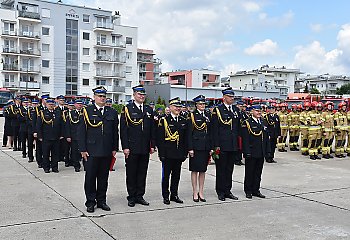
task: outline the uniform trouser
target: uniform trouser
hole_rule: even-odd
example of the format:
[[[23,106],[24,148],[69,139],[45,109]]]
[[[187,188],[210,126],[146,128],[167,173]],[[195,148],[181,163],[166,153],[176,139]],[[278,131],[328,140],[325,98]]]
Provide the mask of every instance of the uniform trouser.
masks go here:
[[[13,126],[13,147],[14,149],[18,149],[20,146],[19,131],[19,126]]]
[[[66,144],[64,151],[64,159],[66,164],[72,165],[74,166],[73,162],[71,158],[71,146],[72,144],[66,141],[66,138],[65,140],[65,146]]]
[[[277,144],[277,138],[270,138],[270,151],[271,153],[270,158],[273,159],[274,159],[275,155],[275,151]]]
[[[298,144],[299,137],[300,131],[299,126],[295,125],[294,125],[290,127],[289,132],[289,146],[292,148],[296,148]]]
[[[280,135],[279,140],[277,146],[279,150],[284,150],[285,148],[286,141],[287,139],[288,131],[288,127],[286,126],[281,126],[281,137]]]
[[[303,125],[301,126],[300,127],[301,143],[301,152],[304,153],[308,153],[308,146],[309,142],[308,135],[308,127]]]
[[[344,148],[346,136],[346,130],[342,129],[338,129],[336,130],[335,141],[335,154],[338,155],[342,155],[340,154],[344,153]]]
[[[132,154],[132,152],[126,160],[126,183],[128,195],[127,199],[130,200],[136,200],[140,198],[142,198],[145,193],[146,181],[148,167],[149,161],[149,154]]]
[[[53,171],[58,170],[58,162],[59,144],[59,140],[47,140],[43,139],[42,143],[43,153],[43,166],[44,170],[49,170],[50,168],[51,167]],[[51,159],[50,161],[50,157],[51,155]]]
[[[261,178],[263,167],[264,162],[264,158],[262,157],[260,158],[250,158],[246,159],[245,164],[245,172],[244,185],[244,189],[245,193],[250,193],[250,194],[254,193],[258,193],[260,188]]]
[[[61,139],[59,141],[59,161],[66,161],[65,159],[67,148],[67,142],[65,138]]]
[[[317,155],[318,153],[318,148],[320,145],[322,138],[322,131],[321,127],[317,126],[310,126],[308,130],[308,136],[309,142],[308,147],[309,151],[309,155]]]
[[[32,132],[28,132],[27,134],[28,144],[28,158],[31,160],[35,159],[34,158],[33,153],[34,143],[34,139],[33,134]]]
[[[333,139],[334,135],[334,130],[332,129],[325,129],[323,134],[322,149],[322,153],[323,155],[327,155],[331,153],[331,146],[332,142],[331,139]]]
[[[216,172],[216,191],[218,196],[223,196],[231,193],[232,183],[232,176],[234,168],[234,163],[235,155],[239,153],[238,152],[232,151],[221,151],[220,154],[219,159],[215,160]]]
[[[42,141],[41,141],[37,139],[35,140],[36,142],[36,152],[35,152],[37,164],[40,166],[41,165],[42,167],[43,163],[43,146]]]
[[[347,144],[346,151],[349,155],[350,151],[350,126],[347,131]]]
[[[20,145],[22,150],[22,154],[23,156],[27,154],[27,146],[28,132],[22,131],[20,133]]]
[[[109,169],[110,167],[112,156],[99,157],[95,157],[89,156],[85,164],[85,180],[84,187],[86,198],[85,204],[87,207],[92,206],[96,204],[101,204],[106,203],[106,194],[108,186]],[[97,186],[95,185],[97,181]]]
[[[181,171],[181,166],[184,159],[175,159],[165,158],[162,162],[162,194],[163,198],[169,198],[169,194],[171,194],[171,196],[178,196],[178,188],[180,179]],[[170,192],[169,191],[169,181],[170,175],[171,173]]]
[[[8,137],[5,133],[3,134],[3,146],[6,146],[7,145]],[[5,131],[4,131],[5,132]]]
[[[72,142],[70,144],[71,149],[70,150],[70,157],[72,164],[76,169],[80,169],[81,165],[80,162],[81,158],[81,154],[78,148],[78,141],[76,140],[72,140]]]

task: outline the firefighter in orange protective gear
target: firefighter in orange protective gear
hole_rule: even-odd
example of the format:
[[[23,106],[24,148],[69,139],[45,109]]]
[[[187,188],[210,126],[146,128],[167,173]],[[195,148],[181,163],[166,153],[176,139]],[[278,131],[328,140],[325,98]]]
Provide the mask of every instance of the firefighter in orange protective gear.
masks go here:
[[[327,159],[332,158],[334,157],[331,154],[332,140],[334,137],[334,112],[333,114],[334,103],[329,101],[328,100],[325,104],[325,109],[322,113],[322,119],[323,123],[322,124],[323,136],[322,143],[322,147],[321,152],[322,150],[322,156]]]
[[[311,110],[311,103],[309,102],[304,102],[304,111],[301,112],[299,116],[300,120],[300,124],[301,142],[301,151],[302,155],[308,155],[308,146],[309,142],[308,135],[308,130],[309,126],[308,119],[309,121],[308,115]]]
[[[292,111],[288,114],[288,118],[289,136],[289,143],[290,151],[298,151],[299,149],[297,148],[298,144],[299,137],[300,131],[300,113],[299,113],[297,108],[297,104],[293,104],[291,105]]]
[[[312,160],[321,159],[318,155],[318,149],[322,141],[322,131],[321,127],[322,121],[321,117],[322,107],[322,103],[315,102],[311,102],[311,107],[314,109],[308,113],[308,121],[309,125],[308,132],[309,146],[308,144],[310,160],[311,159]]]
[[[280,121],[281,135],[280,137],[279,135],[277,147],[279,152],[287,152],[286,147],[286,142],[288,134],[288,104],[286,103],[281,103],[280,106],[281,109],[278,115]]]
[[[346,137],[346,133],[348,129],[348,125],[346,109],[346,102],[342,102],[338,104],[338,110],[335,114],[334,116],[335,130],[336,131],[335,138],[335,153],[336,157],[341,158],[346,157],[343,155],[344,151],[345,153],[344,148]]]

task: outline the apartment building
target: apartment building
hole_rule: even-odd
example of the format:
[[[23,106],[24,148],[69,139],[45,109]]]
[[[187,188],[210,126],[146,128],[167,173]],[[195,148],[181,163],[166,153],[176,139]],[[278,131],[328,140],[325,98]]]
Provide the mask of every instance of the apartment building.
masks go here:
[[[131,86],[138,84],[137,53],[137,28],[121,25],[121,17],[118,12],[71,5],[60,2],[53,2],[37,0],[0,0],[0,29],[1,55],[0,84],[14,92],[21,93],[28,92],[35,94],[50,93],[53,97],[60,94],[67,95],[85,95],[92,96],[92,88],[103,84],[107,89],[111,98],[118,102],[123,102],[129,100],[132,94]]]
[[[308,89],[311,90],[309,89],[315,88],[319,90],[321,94],[326,95],[336,95],[336,93],[337,89],[341,87],[342,85],[349,84],[350,82],[350,77],[341,75],[340,75],[321,74],[323,75],[308,75],[304,77],[301,78],[302,83],[303,81],[303,86],[308,85]]]
[[[154,57],[154,54],[155,55],[153,50],[141,49],[137,49],[137,62],[139,74],[139,83],[145,85],[152,85],[160,83],[160,78],[161,70],[160,66],[162,63],[160,59]]]
[[[164,74],[168,78],[168,82],[172,85],[181,85],[189,88],[194,87],[192,88],[213,87],[220,87],[220,73],[221,72],[212,70],[204,69],[195,69],[191,70],[181,70],[172,72],[168,72]]]

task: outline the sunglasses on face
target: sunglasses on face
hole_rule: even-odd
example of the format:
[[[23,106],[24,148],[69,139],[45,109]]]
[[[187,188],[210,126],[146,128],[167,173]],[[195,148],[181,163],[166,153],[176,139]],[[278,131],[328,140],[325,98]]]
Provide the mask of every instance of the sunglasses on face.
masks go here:
[[[106,96],[104,95],[95,95],[101,98],[106,98]]]

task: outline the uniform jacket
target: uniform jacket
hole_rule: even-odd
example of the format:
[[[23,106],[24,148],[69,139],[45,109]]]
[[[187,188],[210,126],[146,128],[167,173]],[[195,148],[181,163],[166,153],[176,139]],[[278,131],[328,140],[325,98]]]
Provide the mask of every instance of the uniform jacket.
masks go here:
[[[149,154],[151,148],[155,148],[155,127],[154,112],[152,108],[147,105],[143,105],[143,110],[141,111],[133,102],[125,106],[121,114],[120,121],[120,130],[122,149],[130,149],[131,154]]]
[[[264,158],[270,156],[270,144],[269,137],[266,124],[268,124],[262,119],[260,119],[261,124],[258,123],[251,117],[245,121],[242,125],[242,131],[243,149],[243,153],[246,157],[250,156],[254,158]]]
[[[119,134],[118,129],[119,121],[117,112],[113,108],[105,106],[104,109],[103,116],[98,110],[95,105],[89,105],[82,110],[82,115],[78,127],[78,144],[80,152],[88,152],[91,157],[105,157],[112,156],[112,151],[118,151],[119,143]],[[86,114],[83,113],[86,111]]]
[[[53,110],[51,113],[48,109],[44,109],[46,110],[41,111],[40,116],[38,119],[37,125],[38,137],[39,139],[48,140],[59,140],[63,135],[64,131],[62,121],[62,119],[59,113]]]
[[[212,129],[211,117],[210,113],[204,111],[204,116],[197,111],[199,110],[195,110],[195,111],[189,114],[188,123],[188,149],[191,150],[209,151],[214,148],[211,139],[211,133]]]
[[[188,151],[187,144],[187,138],[188,140],[187,131],[187,119],[181,116],[178,116],[178,122],[175,121],[171,114],[163,117],[159,120],[157,131],[157,139],[156,144],[158,148],[160,158],[180,159],[184,161],[186,159]]]
[[[267,128],[268,133],[271,138],[277,138],[281,135],[281,131],[279,117],[277,114],[266,114],[264,118]]]
[[[238,144],[239,126],[240,122],[238,113],[234,111],[234,112],[228,110],[224,104],[220,104],[217,108],[214,109],[212,117],[213,126],[212,131],[214,146],[219,147],[221,151],[238,151]]]
[[[11,126],[14,127],[19,127],[19,121],[18,117],[19,107],[16,107],[18,106],[14,104],[10,106],[9,107],[9,117],[11,120]]]
[[[36,110],[36,108],[30,107],[29,107],[27,111],[26,118],[27,125],[28,129],[28,134],[33,134],[35,127],[32,126],[35,126],[36,122],[37,115]]]
[[[19,127],[19,132],[27,132],[28,130],[28,125],[26,119],[27,119],[28,109],[30,107],[27,107],[27,109],[22,106],[19,108],[18,109],[18,117],[19,123],[20,129]]]
[[[78,129],[79,123],[81,119],[81,111],[79,110],[75,110],[68,110],[66,118],[65,129],[65,137],[67,138],[71,138],[72,141],[77,141],[78,139]]]

